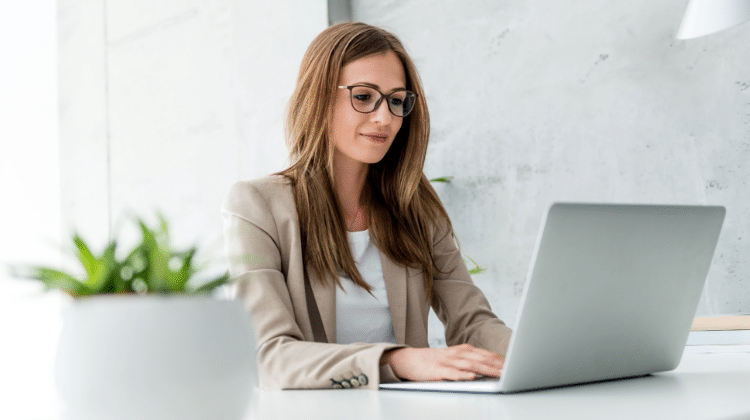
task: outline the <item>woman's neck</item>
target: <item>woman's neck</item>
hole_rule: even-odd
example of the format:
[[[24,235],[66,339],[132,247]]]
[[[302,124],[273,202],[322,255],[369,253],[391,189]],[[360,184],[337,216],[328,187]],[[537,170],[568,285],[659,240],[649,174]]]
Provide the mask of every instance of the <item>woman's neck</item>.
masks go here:
[[[346,226],[348,231],[359,231],[367,229],[367,219],[365,209],[360,208],[360,197],[366,178],[369,164],[355,161],[346,157],[338,159],[334,158],[334,171],[335,189],[343,208]]]

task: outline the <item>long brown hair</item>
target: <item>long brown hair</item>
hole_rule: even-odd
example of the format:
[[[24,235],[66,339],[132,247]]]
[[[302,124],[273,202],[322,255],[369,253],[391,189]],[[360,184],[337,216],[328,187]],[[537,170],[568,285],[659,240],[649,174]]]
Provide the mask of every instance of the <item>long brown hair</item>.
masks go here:
[[[402,265],[423,268],[427,298],[431,299],[434,274],[439,271],[432,258],[432,237],[438,224],[447,224],[452,232],[450,220],[436,193],[423,173],[423,169],[429,137],[429,116],[421,83],[415,67],[400,41],[390,32],[362,23],[342,23],[328,28],[315,38],[304,55],[296,87],[288,105],[285,130],[292,166],[276,174],[288,178],[293,186],[299,220],[306,269],[311,269],[322,283],[332,281],[339,285],[339,270],[349,276],[358,285],[371,292],[371,287],[361,277],[351,253],[346,233],[345,216],[334,187],[333,174],[334,145],[330,138],[333,102],[341,70],[348,63],[373,54],[393,51],[399,58],[406,73],[406,88],[418,95],[413,111],[406,117],[390,148],[381,161],[370,165],[359,203],[367,211],[371,240],[393,261]]]

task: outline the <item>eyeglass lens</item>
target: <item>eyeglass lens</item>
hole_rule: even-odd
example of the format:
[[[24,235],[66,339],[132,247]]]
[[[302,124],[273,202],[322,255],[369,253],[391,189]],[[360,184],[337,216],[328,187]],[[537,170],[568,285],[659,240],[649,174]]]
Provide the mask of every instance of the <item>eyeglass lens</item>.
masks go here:
[[[381,96],[386,98],[389,109],[394,115],[402,117],[408,115],[411,111],[415,103],[416,95],[408,91],[397,91],[393,92],[389,95],[383,95],[378,91],[372,88],[365,86],[355,86],[351,88],[351,101],[353,108],[359,112],[368,113],[373,111],[379,104],[381,100]]]

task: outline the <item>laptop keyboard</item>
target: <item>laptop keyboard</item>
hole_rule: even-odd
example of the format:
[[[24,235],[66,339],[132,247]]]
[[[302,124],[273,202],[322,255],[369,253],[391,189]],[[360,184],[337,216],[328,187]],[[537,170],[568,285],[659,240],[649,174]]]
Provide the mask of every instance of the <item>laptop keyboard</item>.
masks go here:
[[[497,382],[501,378],[489,376],[481,376],[481,375],[479,376],[473,380],[464,380],[448,381],[446,382],[457,383],[463,383],[482,382]]]

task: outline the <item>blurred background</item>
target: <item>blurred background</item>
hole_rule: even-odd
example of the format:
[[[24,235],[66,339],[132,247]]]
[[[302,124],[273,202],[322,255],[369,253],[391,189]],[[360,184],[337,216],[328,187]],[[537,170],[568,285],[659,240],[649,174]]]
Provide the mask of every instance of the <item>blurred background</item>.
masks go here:
[[[332,22],[350,19],[380,26],[399,35],[420,71],[431,113],[432,132],[425,170],[427,177],[453,176],[452,183],[434,185],[450,214],[464,253],[488,270],[474,277],[500,317],[512,327],[543,213],[553,201],[697,204],[725,205],[728,214],[696,316],[750,313],[750,66],[750,27],[744,24],[713,35],[684,41],[675,39],[687,0],[604,2],[593,0],[472,0],[468,1],[204,0],[0,0],[0,265],[0,419],[34,419],[52,415],[54,394],[51,372],[61,313],[67,302],[58,292],[43,294],[36,284],[9,278],[4,267],[10,263],[67,264],[59,246],[74,229],[101,246],[127,211],[149,216],[158,208],[169,218],[177,245],[204,244],[207,258],[222,258],[220,204],[231,183],[280,171],[288,162],[283,137],[283,110],[292,91],[302,56],[312,39]],[[444,345],[439,320],[431,318],[430,344]]]

